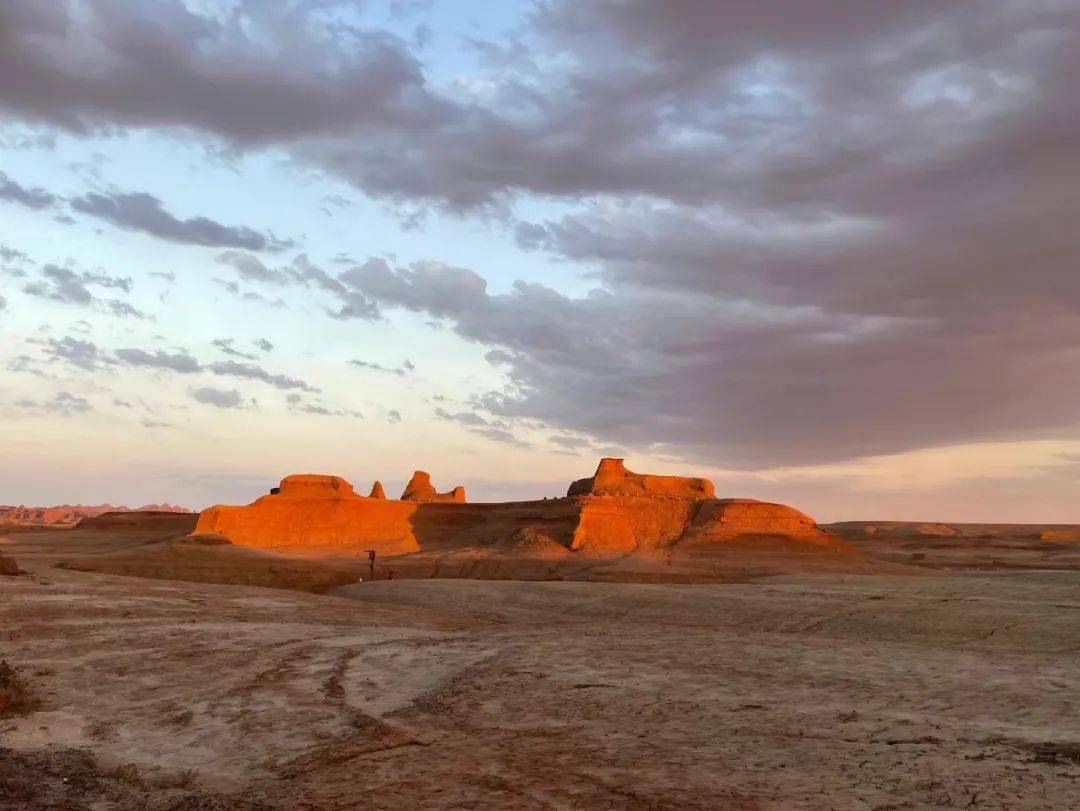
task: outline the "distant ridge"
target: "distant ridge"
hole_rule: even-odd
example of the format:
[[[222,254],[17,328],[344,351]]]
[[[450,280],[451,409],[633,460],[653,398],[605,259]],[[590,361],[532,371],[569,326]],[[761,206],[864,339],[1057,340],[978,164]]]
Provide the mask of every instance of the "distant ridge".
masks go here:
[[[84,518],[93,517],[110,512],[150,512],[193,513],[189,508],[168,504],[147,504],[134,509],[124,506],[115,506],[108,504],[98,505],[59,505],[47,507],[9,506],[0,506],[0,525],[31,526],[74,526]]]

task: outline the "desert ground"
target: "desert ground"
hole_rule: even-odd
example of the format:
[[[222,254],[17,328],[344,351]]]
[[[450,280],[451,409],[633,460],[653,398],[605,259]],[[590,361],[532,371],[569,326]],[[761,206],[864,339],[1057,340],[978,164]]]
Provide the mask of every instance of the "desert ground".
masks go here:
[[[1077,808],[1080,798],[1080,545],[1029,529],[931,535],[907,525],[869,531],[844,528],[867,564],[857,572],[809,571],[774,558],[770,570],[738,568],[728,582],[677,583],[608,582],[611,562],[566,580],[395,579],[360,582],[367,560],[297,558],[179,540],[169,526],[0,533],[0,554],[14,558],[26,574],[0,578],[0,657],[11,665],[7,689],[24,691],[23,705],[0,715],[0,809],[672,808],[755,809]]]

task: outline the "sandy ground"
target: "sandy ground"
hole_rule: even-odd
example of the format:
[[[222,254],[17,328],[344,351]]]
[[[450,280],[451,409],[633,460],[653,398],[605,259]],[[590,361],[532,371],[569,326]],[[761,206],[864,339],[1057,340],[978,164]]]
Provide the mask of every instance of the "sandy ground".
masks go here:
[[[724,585],[416,580],[355,584],[324,595],[249,586],[186,583],[56,569],[72,549],[51,550],[38,536],[12,536],[0,554],[14,554],[29,576],[0,579],[0,657],[16,666],[42,703],[36,713],[0,719],[0,808],[297,809],[394,808],[870,809],[1080,807],[1080,571],[916,572],[910,575],[797,574]],[[147,539],[82,539],[82,553],[145,544]]]

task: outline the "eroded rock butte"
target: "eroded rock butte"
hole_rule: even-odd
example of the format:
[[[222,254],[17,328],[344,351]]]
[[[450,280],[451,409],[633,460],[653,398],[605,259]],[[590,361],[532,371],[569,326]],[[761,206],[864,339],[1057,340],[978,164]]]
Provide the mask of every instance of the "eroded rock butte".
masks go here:
[[[450,492],[441,494],[436,491],[430,480],[430,474],[424,471],[416,470],[403,492],[400,500],[415,502],[441,502],[464,503],[466,499],[464,487],[456,486]]]
[[[487,504],[465,503],[463,487],[442,495],[435,492],[426,473],[416,472],[399,501],[386,499],[377,485],[369,497],[360,496],[340,477],[308,474],[288,476],[271,493],[246,506],[214,506],[200,514],[195,534],[219,534],[242,546],[284,549],[303,548],[313,554],[355,554],[372,549],[382,556],[423,552],[558,558],[575,555],[585,558],[637,556],[662,559],[674,549],[696,550],[734,542],[779,539],[802,550],[851,553],[849,545],[819,528],[811,518],[788,506],[745,499],[715,499],[713,484],[706,479],[642,475],[627,470],[620,459],[603,459],[593,477],[573,482],[566,498]]]

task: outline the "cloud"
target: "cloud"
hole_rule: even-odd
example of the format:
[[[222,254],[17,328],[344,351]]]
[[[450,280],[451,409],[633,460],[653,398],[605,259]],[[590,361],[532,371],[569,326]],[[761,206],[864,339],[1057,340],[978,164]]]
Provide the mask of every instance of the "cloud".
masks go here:
[[[199,402],[223,409],[237,409],[242,407],[243,400],[238,389],[224,390],[211,387],[202,387],[191,392],[192,398]]]
[[[159,350],[151,352],[137,348],[123,348],[115,350],[115,354],[122,362],[134,367],[144,367],[170,371],[182,374],[193,374],[201,371],[203,367],[195,358],[183,351],[170,353]]]
[[[29,257],[23,252],[5,245],[0,245],[0,260],[7,262],[28,261]]]
[[[499,442],[519,447],[529,447],[529,443],[525,442],[514,435],[509,424],[501,420],[491,420],[473,412],[461,412],[451,413],[438,406],[435,410],[436,417],[442,420],[458,423],[474,434]]]
[[[548,441],[553,444],[560,446],[569,450],[577,450],[586,448],[591,445],[590,441],[585,437],[562,435],[549,436]]]
[[[28,410],[56,414],[63,416],[70,416],[91,411],[92,407],[87,399],[73,395],[66,391],[60,391],[49,400],[45,401],[38,401],[27,399],[16,401],[15,406]]]
[[[42,189],[38,188],[29,189],[22,186],[12,179],[5,173],[0,170],[0,200],[16,203],[32,209],[41,209],[50,207],[56,202],[56,197]]]
[[[146,319],[152,317],[129,304],[118,300],[107,300],[102,303],[113,315],[122,318],[130,317],[140,319]]]
[[[152,5],[80,2],[44,9],[32,0],[10,0],[0,21],[0,104],[11,117],[83,132],[110,126],[198,131],[241,149],[279,145],[294,158],[335,174],[372,196],[437,204],[460,210],[495,205],[521,193],[577,198],[599,195],[644,196],[692,204],[738,199],[741,204],[813,206],[846,181],[843,166],[859,172],[877,153],[900,174],[933,151],[951,152],[994,124],[1003,138],[989,147],[1014,147],[1046,137],[1043,161],[1052,162],[1069,141],[1075,121],[1068,80],[1077,58],[1068,47],[1078,24],[1068,8],[1052,2],[968,4],[872,3],[853,10],[820,0],[800,4],[799,14],[784,14],[757,3],[722,9],[692,0],[668,2],[660,14],[651,0],[584,3],[562,0],[539,4],[525,16],[509,47],[477,42],[490,67],[450,95],[431,85],[408,43],[387,32],[345,24],[322,3],[304,7],[244,3],[225,13],[199,12],[176,0]],[[998,171],[1021,171],[998,161]]]
[[[376,320],[381,317],[378,307],[369,297],[351,287],[349,281],[355,274],[364,272],[364,268],[357,268],[334,277],[312,263],[305,254],[298,255],[289,265],[277,268],[269,268],[257,257],[241,251],[225,251],[217,257],[217,261],[233,267],[241,278],[250,282],[281,286],[300,286],[329,292],[342,303],[336,310],[327,310],[331,316],[340,320],[358,319]],[[234,294],[240,294],[237,283],[219,279],[215,281]],[[261,298],[258,294],[244,293],[245,296]],[[370,260],[368,264],[384,262],[382,260]]]
[[[454,267],[435,262],[418,262],[408,268],[393,270],[384,259],[371,259],[342,273],[339,277],[354,293],[358,292],[371,301],[400,306],[418,312],[426,312],[439,317],[481,306],[486,299],[486,281],[471,270]]]
[[[320,403],[307,403],[300,394],[291,394],[286,397],[286,402],[289,410],[295,413],[301,413],[322,416],[349,417],[363,419],[362,412],[348,409],[331,409]]]
[[[36,296],[72,304],[89,305],[97,300],[88,288],[89,285],[121,289],[129,293],[133,285],[131,279],[84,272],[78,272],[52,264],[45,264],[41,271],[42,281],[29,284],[24,287],[24,292]]]
[[[235,349],[234,345],[235,341],[232,339],[226,339],[222,338],[212,340],[211,343],[219,349],[224,354],[247,360],[254,360],[255,356],[241,352]]]
[[[271,270],[258,258],[242,251],[230,250],[219,254],[215,259],[220,263],[227,264],[233,267],[241,278],[247,281],[284,285],[292,282],[291,277],[283,271]]]
[[[391,374],[401,377],[406,375],[415,370],[415,366],[407,358],[402,364],[397,367],[389,367],[378,363],[359,360],[360,359],[352,359],[348,361],[349,365],[359,368]]]
[[[5,2],[0,24],[0,102],[12,117],[42,121],[79,133],[110,124],[138,127],[190,128],[221,135],[240,144],[257,145],[294,140],[312,133],[417,126],[430,121],[438,105],[425,89],[422,71],[403,43],[385,32],[364,30],[314,8],[289,8],[257,4],[223,12],[199,14],[177,0],[166,0],[152,5],[81,2],[46,9],[32,0]]]
[[[1077,396],[1077,360],[1066,354],[1003,369],[998,361],[1013,339],[1030,346],[1069,324],[1027,325],[1023,334],[987,339],[984,330],[967,335],[950,324],[827,312],[815,307],[784,307],[622,284],[613,292],[597,291],[576,299],[540,285],[518,282],[510,293],[476,295],[476,281],[448,267],[445,277],[420,290],[431,279],[396,270],[396,282],[367,291],[384,305],[431,307],[464,339],[495,347],[510,376],[506,389],[483,396],[481,406],[502,419],[530,419],[610,443],[673,452],[736,468],[810,463],[991,436],[1005,430],[1035,430],[1076,422],[1065,405]],[[1044,401],[1048,381],[1056,381],[1058,406]],[[454,283],[464,286],[457,296],[447,291]]]
[[[281,374],[273,374],[255,364],[230,360],[216,362],[204,365],[193,356],[184,351],[168,352],[160,350],[149,351],[137,348],[122,348],[116,350],[114,354],[119,361],[130,366],[150,368],[182,374],[192,374],[207,371],[217,375],[262,381],[278,389],[289,390],[301,390],[307,392],[319,392],[318,388],[298,379]]]
[[[44,353],[50,360],[63,361],[87,371],[95,371],[112,361],[105,356],[93,342],[81,340],[68,336],[58,340],[50,338],[45,341]]]
[[[303,381],[280,374],[272,374],[254,364],[241,363],[234,361],[225,361],[210,364],[206,367],[213,373],[219,375],[259,380],[279,389],[297,389],[309,392],[316,392],[320,390]]]
[[[25,284],[22,291],[32,296],[75,305],[93,307],[121,318],[132,317],[142,319],[150,317],[128,303],[115,299],[101,298],[94,295],[88,287],[93,286],[130,292],[134,283],[130,277],[116,277],[101,273],[79,272],[52,264],[45,264],[41,270],[41,280]]]
[[[5,298],[1,295],[0,296],[0,311],[3,311],[7,306],[7,302]]]
[[[297,164],[311,166],[409,210],[429,206],[503,213],[518,245],[589,273],[596,291],[576,296],[526,281],[496,293],[476,271],[430,262],[398,267],[376,256],[333,277],[312,265],[250,266],[245,281],[266,285],[306,285],[334,296],[333,317],[377,320],[384,309],[403,308],[486,348],[508,382],[481,400],[493,420],[531,419],[590,439],[674,452],[737,468],[802,464],[958,442],[1075,431],[1080,379],[1076,212],[1080,207],[1080,107],[1072,78],[1080,69],[1077,16],[1067,2],[827,3],[714,5],[693,0],[601,2],[554,0],[533,6],[508,48],[478,42],[489,67],[451,93],[436,86],[406,42],[383,32],[330,23],[325,5],[239,4],[234,12],[199,13],[178,2],[44,4],[14,0],[0,9],[0,105],[9,117],[85,133],[115,126],[198,133],[238,150],[276,147]],[[564,214],[533,223],[509,216],[520,197],[555,200]]]
[[[262,351],[267,353],[273,351],[274,345],[267,339],[260,338],[254,341],[255,346]]]
[[[222,247],[277,251],[290,246],[291,242],[279,240],[271,235],[266,235],[246,227],[230,227],[203,216],[180,219],[166,211],[159,199],[147,193],[90,193],[69,202],[74,210],[109,222],[123,229],[142,232],[171,242],[212,247]]]

